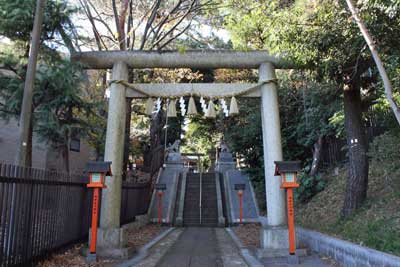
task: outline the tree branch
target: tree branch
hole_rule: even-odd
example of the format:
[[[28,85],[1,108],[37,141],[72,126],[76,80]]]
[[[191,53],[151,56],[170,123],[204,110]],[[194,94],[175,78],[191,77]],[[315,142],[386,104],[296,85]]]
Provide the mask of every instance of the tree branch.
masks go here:
[[[151,49],[152,49],[162,42],[165,38],[173,32],[183,21],[190,13],[191,12],[193,7],[196,2],[196,0],[192,0],[191,3],[190,8],[188,8],[184,15],[181,18],[173,27],[165,33],[162,37],[152,44]],[[183,32],[177,35],[180,36]],[[185,30],[189,28],[187,27],[185,27]],[[169,40],[168,43],[172,41],[173,40]],[[165,47],[166,43],[162,46]],[[189,25],[191,24],[190,22]],[[177,36],[174,38],[175,39]]]
[[[365,24],[362,20],[358,13],[358,11],[355,6],[352,0],[346,0],[348,6],[350,11],[364,38],[370,50],[379,72],[383,82],[386,95],[388,101],[390,106],[393,111],[397,121],[400,125],[400,109],[395,100],[393,95],[392,86],[383,64],[379,56],[376,45],[367,28]]]
[[[148,20],[147,21],[141,43],[139,50],[143,50],[144,47],[146,42],[147,38],[148,31],[150,27],[154,21],[157,13],[157,11],[160,5],[161,1],[162,0],[156,0],[156,1],[153,6],[151,14]]]
[[[91,24],[93,33],[95,37],[95,40],[99,50],[101,51],[102,49],[102,44],[107,51],[107,48],[104,43],[98,31],[94,21],[93,17],[91,13],[90,8],[88,5],[87,0],[79,0],[81,4],[81,5],[85,11],[86,16],[88,17],[89,21]]]

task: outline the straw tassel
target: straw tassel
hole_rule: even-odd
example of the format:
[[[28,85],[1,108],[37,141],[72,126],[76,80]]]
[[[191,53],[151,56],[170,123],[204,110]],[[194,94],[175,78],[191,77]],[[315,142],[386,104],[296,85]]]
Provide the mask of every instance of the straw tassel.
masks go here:
[[[154,109],[154,103],[152,98],[148,98],[146,102],[145,110],[145,114],[150,116],[150,114],[151,116]]]
[[[237,101],[235,97],[234,96],[231,98],[230,107],[229,114],[235,115],[233,114],[239,114],[239,110]]]
[[[206,117],[209,118],[215,118],[216,116],[215,107],[213,102],[212,99],[210,99],[206,114]]]
[[[198,113],[197,110],[195,102],[193,97],[191,96],[189,100],[187,115],[196,115]]]
[[[175,117],[177,116],[176,107],[176,100],[170,100],[168,106],[167,117]]]

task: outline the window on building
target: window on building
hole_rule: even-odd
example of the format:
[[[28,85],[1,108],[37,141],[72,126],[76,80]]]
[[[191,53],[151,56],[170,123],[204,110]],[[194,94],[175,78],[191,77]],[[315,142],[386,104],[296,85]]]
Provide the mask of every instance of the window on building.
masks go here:
[[[72,128],[71,134],[70,145],[70,151],[79,152],[80,152],[80,135],[79,128]]]

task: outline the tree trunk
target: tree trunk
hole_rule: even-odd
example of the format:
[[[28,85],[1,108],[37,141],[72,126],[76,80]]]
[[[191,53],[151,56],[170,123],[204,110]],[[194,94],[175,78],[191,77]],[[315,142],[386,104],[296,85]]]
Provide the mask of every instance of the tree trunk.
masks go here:
[[[323,140],[323,136],[320,136],[315,144],[314,143],[313,150],[313,159],[311,168],[310,173],[311,176],[315,176],[317,174],[319,167],[322,155]]]
[[[165,125],[166,113],[161,109],[158,114],[153,114],[151,119],[150,132],[150,145],[149,149],[144,153],[148,155],[144,157],[144,165],[146,169],[146,171],[150,171],[151,165],[152,160],[153,162],[153,156],[162,155],[162,153],[155,155],[151,154],[155,151],[155,149],[164,144],[164,133],[163,129]]]
[[[33,93],[36,70],[37,60],[40,44],[41,31],[42,29],[43,16],[46,0],[37,0],[34,22],[32,33],[32,41],[25,80],[23,99],[20,116],[19,125],[19,137],[17,145],[17,150],[15,162],[16,165],[27,166],[26,160],[27,158],[27,145],[29,134],[29,130],[32,114],[32,109]]]
[[[29,125],[27,144],[27,146],[25,164],[26,167],[32,167],[32,159],[33,141],[33,118],[31,117]]]
[[[365,130],[362,119],[360,87],[358,82],[353,81],[352,84],[345,86],[344,95],[344,105],[345,121],[346,139],[348,148],[349,164],[349,172],[347,180],[344,205],[343,204],[342,215],[346,217],[352,214],[362,203],[366,199],[368,183],[368,169],[367,146]]]
[[[163,145],[164,140],[163,135],[163,128],[165,125],[165,112],[161,109],[158,113],[153,115],[151,120],[150,133],[150,150],[153,150],[161,145]]]

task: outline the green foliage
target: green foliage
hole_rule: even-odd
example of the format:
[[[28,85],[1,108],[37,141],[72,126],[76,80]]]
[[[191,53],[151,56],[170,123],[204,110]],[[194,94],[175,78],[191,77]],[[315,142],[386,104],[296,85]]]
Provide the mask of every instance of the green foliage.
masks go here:
[[[67,145],[72,127],[83,126],[83,122],[80,118],[83,111],[87,111],[89,104],[82,96],[82,88],[80,85],[83,81],[83,73],[81,68],[77,65],[64,60],[57,60],[50,62],[41,62],[38,68],[35,83],[33,99],[33,125],[34,129],[44,141],[49,141],[54,145]],[[0,61],[10,73],[10,75],[0,77],[0,116],[4,119],[18,118],[20,111],[24,86],[24,79],[26,68],[24,59],[20,60],[17,49],[12,51],[4,49],[0,54]]]
[[[34,0],[15,0],[11,1],[7,0],[0,0],[0,35],[5,36],[14,41],[28,42],[30,39],[30,33],[33,27],[34,12],[36,1]],[[44,41],[54,41],[61,30],[68,32],[72,31],[72,25],[69,17],[76,11],[72,6],[70,6],[66,0],[47,0],[46,4],[43,22],[42,39]]]
[[[281,124],[283,139],[283,146],[285,159],[298,159],[305,161],[312,156],[310,149],[320,136],[328,136],[337,134],[339,128],[330,122],[332,116],[341,109],[339,94],[336,85],[328,81],[315,82],[312,74],[298,71],[299,72],[293,72],[289,75],[284,72],[279,75],[280,81],[279,88]]]
[[[238,103],[239,103],[240,114],[231,118],[225,122],[224,136],[232,151],[239,153],[243,157],[245,165],[249,168],[263,168],[263,146],[262,137],[261,120],[260,103],[259,99],[240,99]]]
[[[295,198],[301,202],[305,202],[309,200],[315,195],[325,189],[326,183],[327,182],[323,179],[321,175],[310,176],[305,172],[300,172],[298,176],[298,181],[300,185],[300,187],[295,190]]]
[[[32,109],[32,121],[33,129],[43,141],[47,142],[56,147],[63,147],[63,157],[67,156],[70,136],[73,128],[81,128],[81,134],[88,134],[89,118],[93,118],[93,113],[87,112],[91,106],[82,91],[83,71],[79,66],[64,59],[57,50],[63,42],[59,41],[71,42],[69,35],[72,35],[73,28],[70,17],[76,10],[70,6],[67,0],[48,0],[45,7],[41,42],[41,48],[34,85]],[[34,13],[36,0],[18,0],[14,1],[0,0],[0,35],[11,40],[12,45],[2,45],[0,52],[0,64],[2,72],[0,76],[0,117],[7,120],[13,118],[18,119],[21,107],[30,43],[30,34],[33,27]]]
[[[361,221],[360,214],[359,214],[350,218],[346,220],[342,219],[338,221],[338,224],[333,227],[332,231],[342,232],[341,233],[346,239],[359,241],[362,245],[382,251],[394,254],[399,255],[400,251],[400,237],[394,233],[397,231],[395,224],[397,223],[395,218],[387,219],[389,218],[374,218],[369,220]]]
[[[26,62],[26,60],[19,60],[18,55],[18,50],[14,51],[8,48],[4,47],[0,52],[0,63],[5,66],[5,69],[7,69],[7,75],[0,75],[0,117],[7,121],[11,118],[15,118],[19,115],[20,111],[20,107],[22,103],[23,85],[24,81],[23,78],[25,75],[25,70],[23,66]]]
[[[41,104],[37,107],[35,116],[37,121],[35,127],[35,131],[42,137],[43,141],[51,141],[52,146],[63,146],[68,145],[69,140],[73,127],[84,127],[86,123],[84,113],[88,113],[91,106],[82,96],[82,88],[80,85],[83,81],[82,69],[78,66],[67,61],[60,61],[48,66],[43,66],[40,71],[38,77],[39,82],[38,89],[34,94],[41,95]]]
[[[368,247],[397,255],[400,255],[400,223],[399,225],[400,211],[398,208],[400,197],[400,185],[396,191],[393,190],[395,185],[400,179],[400,169],[389,173],[392,179],[389,179],[382,171],[385,166],[381,166],[380,162],[371,161],[369,180],[369,187],[367,200],[360,209],[351,216],[347,218],[341,218],[341,211],[347,179],[347,170],[343,169],[339,170],[338,175],[334,175],[329,172],[324,174],[324,178],[327,182],[325,189],[316,195],[306,203],[296,202],[297,206],[296,211],[296,220],[301,226],[341,238]]]
[[[212,165],[209,156],[209,152],[214,153],[216,144],[221,138],[221,132],[217,129],[216,122],[212,119],[208,119],[199,114],[195,116],[191,117],[189,123],[185,132],[185,137],[183,141],[184,145],[182,152],[195,153],[193,152],[205,154],[205,156],[203,164],[206,168]]]
[[[400,147],[400,135],[396,132],[387,132],[373,139],[375,140],[370,144],[370,146],[368,154],[371,158],[372,162],[383,169],[386,173],[390,173],[396,171],[400,169],[400,153],[399,155]]]

